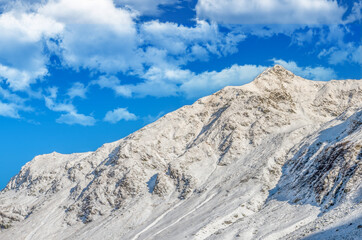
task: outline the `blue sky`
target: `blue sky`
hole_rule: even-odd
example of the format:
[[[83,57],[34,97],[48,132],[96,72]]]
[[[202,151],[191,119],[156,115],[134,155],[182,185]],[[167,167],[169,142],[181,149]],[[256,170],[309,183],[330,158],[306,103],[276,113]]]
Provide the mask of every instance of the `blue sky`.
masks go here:
[[[165,114],[206,95],[210,94],[228,85],[241,85],[249,82],[266,68],[278,64],[308,79],[327,81],[333,79],[361,79],[361,2],[350,0],[224,0],[15,0],[0,0],[0,164],[0,188],[4,187],[8,180],[19,171],[22,166],[36,155],[54,152],[69,153],[95,150],[104,143],[114,141],[126,136]]]

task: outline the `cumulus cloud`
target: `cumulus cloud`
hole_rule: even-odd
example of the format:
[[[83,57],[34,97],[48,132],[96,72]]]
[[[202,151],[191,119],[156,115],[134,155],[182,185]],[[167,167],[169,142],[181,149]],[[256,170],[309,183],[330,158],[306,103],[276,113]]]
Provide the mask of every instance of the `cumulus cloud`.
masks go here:
[[[104,119],[104,121],[112,123],[116,123],[120,121],[121,120],[125,120],[127,121],[132,120],[136,120],[137,118],[137,116],[135,114],[131,113],[126,109],[128,108],[117,108],[112,111],[108,111],[105,116]]]
[[[88,116],[74,112],[68,112],[70,113],[61,114],[61,116],[55,121],[58,123],[62,123],[70,125],[73,125],[78,124],[84,126],[93,126],[96,122],[96,121],[93,117],[89,116]]]
[[[133,57],[137,42],[135,24],[133,20],[134,15],[129,11],[115,7],[112,0],[77,0],[76,4],[71,0],[62,0],[60,1],[52,1],[42,7],[38,10],[39,14],[46,16],[64,24],[65,26],[62,32],[59,46],[62,60],[64,64],[75,69],[84,68],[104,72],[115,72],[128,70],[132,62]]]
[[[57,1],[18,1],[7,4],[7,11],[0,14],[0,80],[6,81],[11,89],[24,91],[39,80],[48,74],[49,54],[56,54],[63,66],[77,70],[81,68],[88,69],[94,72],[105,72],[110,73],[125,72],[131,69],[142,69],[142,61],[139,60],[138,47],[137,33],[134,21],[135,13],[121,8],[116,8],[112,0],[78,0],[76,4],[70,0],[61,0]]]
[[[228,24],[332,24],[341,23],[342,17],[346,9],[338,5],[337,1],[319,0],[296,0],[292,1],[274,0],[229,0],[225,1],[211,0],[199,0],[196,7],[198,17],[202,19],[207,19],[221,23]]]
[[[51,19],[39,14],[33,13],[29,14],[13,11],[0,14],[0,79],[5,80],[9,87],[15,90],[23,90],[27,88],[38,79],[44,76],[48,73],[47,67],[48,59],[46,55],[44,55],[44,38],[54,37],[62,31],[63,25]]]
[[[53,54],[58,57],[62,66],[76,70],[87,69],[91,72],[111,75],[120,73],[141,76],[154,67],[161,68],[177,67],[196,60],[206,60],[212,55],[223,56],[237,52],[237,45],[246,37],[239,31],[228,33],[221,33],[216,24],[197,20],[194,26],[190,27],[168,22],[153,21],[136,23],[137,13],[124,7],[126,5],[158,6],[178,2],[161,0],[153,1],[118,1],[116,6],[112,0],[78,0],[76,4],[71,0],[47,1],[16,1],[8,11],[0,15],[0,46],[0,78],[6,81],[13,90],[24,90],[37,81],[48,74],[49,55]],[[130,95],[129,91],[123,88],[119,88],[115,91],[121,95]]]
[[[351,39],[351,33],[350,24],[360,20],[362,3],[358,2],[346,4],[340,1],[332,0],[294,0],[290,1],[280,0],[229,0],[225,1],[209,0],[199,0],[196,7],[197,15],[200,19],[207,19],[220,24],[225,27],[230,28],[232,33],[236,29],[248,36],[253,35],[259,37],[267,38],[282,34],[288,36],[291,40],[291,44],[295,44],[303,46],[314,41],[318,44],[333,45],[345,45],[350,43],[345,43],[346,39]],[[333,64],[340,59],[342,61],[353,61],[352,55],[346,56],[345,47],[339,47],[341,50],[330,56],[329,62]]]

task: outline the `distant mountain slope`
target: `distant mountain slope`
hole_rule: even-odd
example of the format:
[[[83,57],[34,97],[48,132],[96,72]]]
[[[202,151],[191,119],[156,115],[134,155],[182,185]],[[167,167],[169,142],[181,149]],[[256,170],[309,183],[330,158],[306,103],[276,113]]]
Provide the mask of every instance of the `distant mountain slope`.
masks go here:
[[[214,239],[277,239],[281,238],[292,239],[317,236],[323,231],[341,225],[346,221],[351,224],[345,232],[351,238],[358,238],[362,231],[357,224],[362,215],[361,160],[362,82],[358,80],[345,80],[322,82],[305,80],[277,65],[267,70],[250,83],[239,87],[227,87],[212,95],[199,100],[192,105],[183,107],[119,141],[104,145],[95,152],[66,155],[55,153],[39,156],[27,163],[0,194],[0,239]]]

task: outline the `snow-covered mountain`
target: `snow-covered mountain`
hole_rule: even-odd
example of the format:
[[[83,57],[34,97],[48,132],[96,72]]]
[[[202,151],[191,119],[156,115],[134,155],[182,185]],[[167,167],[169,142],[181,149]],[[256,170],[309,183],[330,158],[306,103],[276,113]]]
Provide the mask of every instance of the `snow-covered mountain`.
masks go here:
[[[225,88],[212,95],[200,99],[192,105],[183,107],[117,142],[105,144],[94,152],[72,154],[68,155],[53,153],[36,157],[25,165],[0,194],[0,239],[219,239],[342,239],[362,239],[362,167],[362,80],[343,80],[324,82],[305,80],[277,65],[265,71],[252,82],[243,86]]]

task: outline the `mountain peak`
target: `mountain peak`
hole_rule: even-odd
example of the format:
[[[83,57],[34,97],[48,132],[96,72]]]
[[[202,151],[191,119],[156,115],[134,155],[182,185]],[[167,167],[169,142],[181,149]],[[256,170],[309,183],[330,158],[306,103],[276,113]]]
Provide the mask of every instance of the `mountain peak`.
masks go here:
[[[254,83],[258,85],[269,86],[277,84],[278,85],[283,82],[286,83],[291,83],[295,76],[294,74],[283,67],[284,66],[278,65],[274,65],[273,67],[269,68],[268,68],[258,76],[255,78]]]
[[[271,68],[271,69],[288,71],[281,65],[277,64],[275,65]]]
[[[283,66],[277,64],[270,68],[268,68],[260,75],[283,77],[294,77],[294,74],[283,67]]]

